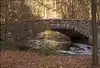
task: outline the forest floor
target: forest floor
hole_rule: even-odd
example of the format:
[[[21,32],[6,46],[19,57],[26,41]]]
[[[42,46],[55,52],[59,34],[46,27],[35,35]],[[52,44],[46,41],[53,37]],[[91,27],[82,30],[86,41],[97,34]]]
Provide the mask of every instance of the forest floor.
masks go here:
[[[60,56],[56,55],[42,56],[38,55],[35,53],[28,52],[16,51],[0,51],[0,57],[1,55],[0,60],[1,60],[0,63],[1,68],[91,68],[91,56]],[[99,56],[99,61],[100,61],[100,57]],[[99,63],[100,66],[100,62]]]

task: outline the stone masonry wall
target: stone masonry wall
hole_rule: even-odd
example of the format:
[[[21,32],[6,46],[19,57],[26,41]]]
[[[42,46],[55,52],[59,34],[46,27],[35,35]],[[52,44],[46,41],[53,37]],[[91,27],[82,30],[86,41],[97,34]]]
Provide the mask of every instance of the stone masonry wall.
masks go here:
[[[11,38],[17,38],[14,40],[21,40],[23,37],[23,39],[27,39],[27,40],[32,38],[36,38],[35,37],[38,32],[41,32],[49,28],[61,28],[72,29],[78,32],[79,32],[89,38],[91,42],[91,37],[92,39],[91,34],[91,21],[81,20],[30,20],[28,21],[24,21],[20,23],[7,24],[3,25],[1,31],[3,40],[4,39],[8,39],[9,35]],[[24,42],[26,41],[24,40],[23,40]]]

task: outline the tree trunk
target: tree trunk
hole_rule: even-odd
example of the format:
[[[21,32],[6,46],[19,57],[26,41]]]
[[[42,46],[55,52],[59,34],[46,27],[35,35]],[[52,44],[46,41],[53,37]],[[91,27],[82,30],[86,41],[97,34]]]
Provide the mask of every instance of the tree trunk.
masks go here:
[[[96,18],[96,13],[97,9],[96,0],[91,0],[91,6],[92,10],[91,8],[92,18],[92,34],[93,44],[93,48],[92,52],[93,50],[92,59],[92,66],[93,68],[97,68],[98,64],[98,53],[97,40],[97,31]]]

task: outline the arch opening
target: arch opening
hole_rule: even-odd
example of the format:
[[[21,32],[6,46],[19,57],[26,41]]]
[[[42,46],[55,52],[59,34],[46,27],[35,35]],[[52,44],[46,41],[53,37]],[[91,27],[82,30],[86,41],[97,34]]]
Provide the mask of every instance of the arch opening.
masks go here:
[[[72,29],[59,28],[51,28],[51,30],[56,31],[57,31],[66,35],[69,36],[72,42],[72,43],[76,43],[89,44],[88,40],[89,38],[82,34],[81,34],[78,32]]]

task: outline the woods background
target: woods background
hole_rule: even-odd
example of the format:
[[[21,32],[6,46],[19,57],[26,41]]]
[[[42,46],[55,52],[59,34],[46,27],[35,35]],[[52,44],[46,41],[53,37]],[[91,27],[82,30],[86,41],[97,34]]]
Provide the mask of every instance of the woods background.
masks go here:
[[[1,24],[7,23],[18,22],[25,20],[34,19],[32,20],[37,19],[68,19],[66,20],[71,19],[76,19],[91,20],[91,0],[0,0],[0,4],[1,8],[0,18]],[[100,20],[100,0],[97,0],[97,20]]]

